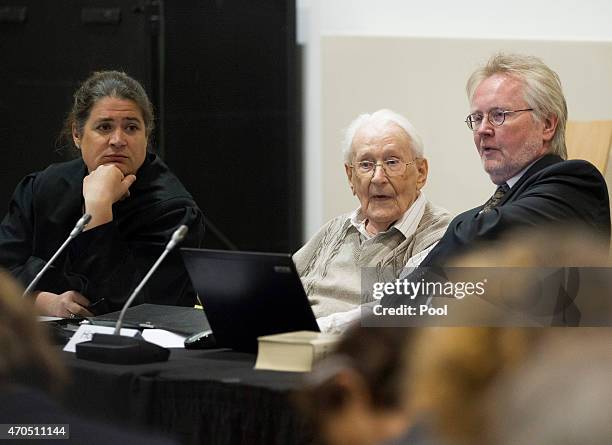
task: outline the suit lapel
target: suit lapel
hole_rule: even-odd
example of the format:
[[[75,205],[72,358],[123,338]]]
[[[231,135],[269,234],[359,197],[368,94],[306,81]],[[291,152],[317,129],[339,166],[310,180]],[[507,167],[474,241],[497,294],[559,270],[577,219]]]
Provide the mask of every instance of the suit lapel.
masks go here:
[[[521,177],[517,182],[504,196],[498,205],[502,206],[512,198],[533,175],[550,166],[563,161],[563,159],[557,155],[551,154],[547,154],[535,162]]]

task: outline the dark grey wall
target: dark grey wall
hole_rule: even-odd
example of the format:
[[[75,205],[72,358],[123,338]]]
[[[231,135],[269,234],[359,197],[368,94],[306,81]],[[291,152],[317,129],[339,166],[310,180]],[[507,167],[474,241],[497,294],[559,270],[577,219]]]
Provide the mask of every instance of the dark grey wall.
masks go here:
[[[103,69],[122,69],[142,82],[153,100],[159,118],[153,144],[192,193],[207,217],[232,243],[242,250],[293,251],[301,244],[301,151],[299,146],[294,1],[184,0],[179,1],[123,0],[0,0],[0,141],[3,158],[0,164],[0,202],[4,209],[16,184],[24,175],[66,158],[55,152],[57,136],[70,105],[73,90],[91,71]],[[206,247],[228,248],[209,226]]]

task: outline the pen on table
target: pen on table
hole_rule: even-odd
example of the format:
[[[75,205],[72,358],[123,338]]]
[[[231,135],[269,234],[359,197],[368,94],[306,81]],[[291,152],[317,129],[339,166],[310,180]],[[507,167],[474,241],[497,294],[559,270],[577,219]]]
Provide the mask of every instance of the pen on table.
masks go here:
[[[101,303],[105,301],[105,298],[103,297],[90,304],[87,308],[89,310],[93,309]]]

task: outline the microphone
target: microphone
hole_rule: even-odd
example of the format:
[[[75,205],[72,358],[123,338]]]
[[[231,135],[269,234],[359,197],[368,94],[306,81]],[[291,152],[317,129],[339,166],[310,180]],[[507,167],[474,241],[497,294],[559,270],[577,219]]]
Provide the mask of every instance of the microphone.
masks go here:
[[[127,300],[122,309],[117,320],[113,334],[94,333],[90,341],[76,344],[76,354],[77,358],[107,363],[124,364],[142,364],[168,360],[170,350],[146,341],[140,337],[133,337],[121,336],[120,332],[126,312],[129,307],[164,259],[186,236],[188,229],[187,225],[182,225],[175,230],[161,255],[135,289]]]
[[[164,251],[146,275],[132,293],[124,305],[121,311],[115,326],[114,335],[120,335],[120,330],[122,326],[125,315],[128,308],[150,278],[157,269],[161,263],[169,253],[179,242],[183,240],[188,231],[188,227],[186,225],[182,225],[175,230],[170,240],[166,246]]]
[[[78,236],[84,229],[91,219],[91,215],[86,213],[79,219],[67,238],[64,242],[51,258],[44,266],[30,283],[25,290],[22,296],[24,297],[30,293],[38,283],[44,274],[72,240]]]
[[[188,227],[186,225],[182,225],[177,229],[176,229],[166,247],[165,252],[168,252],[174,249],[175,246],[183,240],[186,235],[188,231]]]

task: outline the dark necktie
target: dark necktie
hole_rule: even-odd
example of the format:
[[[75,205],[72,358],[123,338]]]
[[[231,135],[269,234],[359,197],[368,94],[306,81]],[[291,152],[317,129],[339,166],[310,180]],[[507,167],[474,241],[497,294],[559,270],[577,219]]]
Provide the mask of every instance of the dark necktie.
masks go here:
[[[480,212],[481,213],[485,213],[489,212],[492,208],[496,207],[501,201],[506,193],[509,191],[510,187],[505,183],[501,185],[499,185],[492,197],[487,201]]]

